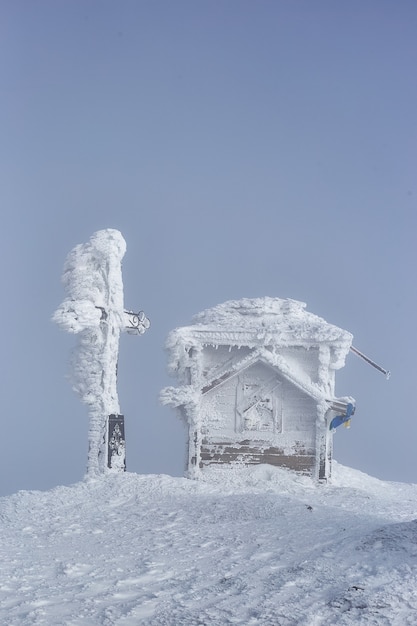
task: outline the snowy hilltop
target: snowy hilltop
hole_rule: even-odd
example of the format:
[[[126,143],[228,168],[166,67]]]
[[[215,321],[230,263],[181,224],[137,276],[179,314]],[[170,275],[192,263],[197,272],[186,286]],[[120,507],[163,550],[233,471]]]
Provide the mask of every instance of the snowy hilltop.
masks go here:
[[[302,475],[265,465],[224,471],[218,467],[204,473],[203,480],[195,481],[161,475],[110,474],[46,492],[22,492],[0,499],[1,535],[0,623],[10,626],[180,626],[286,626],[417,625],[417,485],[383,482],[335,463],[332,484],[320,485]]]

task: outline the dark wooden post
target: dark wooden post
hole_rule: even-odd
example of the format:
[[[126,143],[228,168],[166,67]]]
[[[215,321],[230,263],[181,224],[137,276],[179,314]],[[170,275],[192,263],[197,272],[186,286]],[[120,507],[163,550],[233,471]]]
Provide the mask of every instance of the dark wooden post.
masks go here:
[[[108,425],[108,468],[113,470],[122,471],[126,471],[126,450],[125,439],[124,416],[119,414],[113,414],[109,416]]]

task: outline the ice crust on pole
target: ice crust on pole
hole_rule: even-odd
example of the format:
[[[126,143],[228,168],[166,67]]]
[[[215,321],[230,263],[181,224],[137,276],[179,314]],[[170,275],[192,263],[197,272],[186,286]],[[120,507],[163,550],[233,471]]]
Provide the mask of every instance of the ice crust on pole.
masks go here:
[[[95,232],[87,243],[77,245],[68,255],[65,262],[62,279],[67,295],[65,299],[55,312],[52,319],[64,330],[78,335],[78,343],[72,354],[70,378],[74,389],[89,408],[90,425],[87,470],[88,476],[106,472],[105,462],[106,432],[107,419],[110,414],[119,414],[120,410],[116,382],[120,331],[125,327],[122,272],[121,267],[123,257],[126,251],[126,243],[121,233],[114,229],[106,229]]]

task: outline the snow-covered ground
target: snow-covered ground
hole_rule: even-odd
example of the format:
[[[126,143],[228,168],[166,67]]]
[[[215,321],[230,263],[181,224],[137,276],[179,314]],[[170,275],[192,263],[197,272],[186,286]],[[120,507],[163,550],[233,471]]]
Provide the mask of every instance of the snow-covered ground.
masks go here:
[[[200,482],[160,475],[115,474],[44,492],[20,492],[0,500],[1,538],[0,623],[9,626],[47,625],[52,626],[134,626],[138,624],[157,626],[253,625],[270,626],[329,626],[358,624],[400,626],[417,624],[417,485],[384,482],[336,464],[332,485],[314,485],[309,479],[277,468],[262,466],[230,471],[212,470]]]

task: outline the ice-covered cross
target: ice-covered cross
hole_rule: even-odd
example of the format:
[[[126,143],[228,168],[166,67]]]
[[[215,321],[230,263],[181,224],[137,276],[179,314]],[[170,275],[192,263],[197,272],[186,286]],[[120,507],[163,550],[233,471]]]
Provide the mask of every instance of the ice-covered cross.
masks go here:
[[[87,243],[78,245],[69,253],[65,262],[62,280],[68,295],[51,318],[65,330],[79,335],[79,343],[72,356],[72,381],[74,390],[80,395],[82,401],[88,405],[90,418],[87,475],[102,474],[108,470],[123,471],[125,467],[125,453],[124,430],[117,391],[117,368],[120,332],[126,331],[132,334],[143,334],[151,324],[143,312],[135,313],[124,309],[121,263],[126,250],[126,243],[119,230],[108,229],[95,232]],[[113,430],[109,433],[109,422]]]

